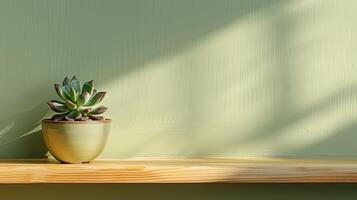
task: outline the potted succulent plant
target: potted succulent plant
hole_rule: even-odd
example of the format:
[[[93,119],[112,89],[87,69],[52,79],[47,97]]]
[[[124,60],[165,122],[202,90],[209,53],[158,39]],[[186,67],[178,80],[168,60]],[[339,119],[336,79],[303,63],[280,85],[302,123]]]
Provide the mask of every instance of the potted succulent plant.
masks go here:
[[[65,163],[76,163],[89,162],[97,157],[103,150],[107,140],[108,135],[110,131],[111,121],[110,119],[106,119],[101,116],[107,109],[105,106],[96,106],[102,100],[106,93],[107,92],[97,92],[93,86],[93,81],[86,82],[82,85],[80,81],[74,76],[71,80],[66,77],[64,80],[62,85],[59,84],[55,84],[55,90],[62,101],[53,100],[47,103],[51,109],[59,114],[54,115],[51,119],[44,119],[42,122],[42,129],[44,141],[51,154],[58,160]]]

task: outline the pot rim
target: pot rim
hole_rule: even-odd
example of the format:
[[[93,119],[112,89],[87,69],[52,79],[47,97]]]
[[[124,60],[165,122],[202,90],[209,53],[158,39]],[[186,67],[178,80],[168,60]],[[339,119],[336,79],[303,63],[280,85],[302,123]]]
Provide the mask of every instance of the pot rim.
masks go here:
[[[63,124],[96,124],[111,123],[112,121],[111,119],[97,120],[98,121],[93,120],[87,121],[56,121],[49,119],[44,119],[43,118],[42,123],[46,123]]]

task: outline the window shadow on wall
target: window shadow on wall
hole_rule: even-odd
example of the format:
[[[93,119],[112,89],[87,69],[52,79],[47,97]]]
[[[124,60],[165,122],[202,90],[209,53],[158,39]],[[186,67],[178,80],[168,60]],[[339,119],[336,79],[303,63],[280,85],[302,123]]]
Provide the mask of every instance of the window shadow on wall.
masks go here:
[[[216,85],[209,83],[216,81],[208,78],[219,78],[219,75],[204,73],[198,70],[191,77],[192,88],[185,95],[189,96],[186,106],[191,107],[187,113],[185,124],[179,127],[172,127],[182,134],[169,141],[182,148],[171,154],[175,156],[190,157],[223,157],[227,155],[253,156],[292,157],[308,158],[339,159],[356,157],[357,147],[353,142],[356,138],[355,112],[354,105],[357,92],[357,84],[347,73],[354,73],[353,67],[355,60],[351,60],[349,53],[356,48],[350,47],[342,42],[351,43],[353,36],[348,39],[341,38],[336,47],[334,42],[336,35],[349,37],[350,23],[346,21],[344,16],[325,15],[330,9],[334,11],[334,4],[323,4],[318,2],[298,3],[302,1],[287,1],[283,3],[279,2],[255,11],[269,12],[268,19],[262,20],[270,26],[259,33],[271,34],[271,54],[265,58],[261,58],[261,49],[265,44],[259,44],[253,43],[254,49],[238,44],[252,51],[253,59],[247,61],[253,62],[260,59],[267,62],[261,64],[256,68],[249,68],[236,76],[237,81],[221,81],[228,84],[221,88]],[[246,96],[252,101],[247,101],[243,106],[260,109],[259,103],[263,102],[263,109],[256,113],[245,113],[236,119],[237,126],[230,124],[222,127],[222,131],[217,128],[221,119],[226,117],[230,111],[225,105],[201,106],[208,102],[219,101],[220,95],[228,99],[226,90],[237,87],[242,98],[235,98],[241,100]],[[147,146],[155,146],[165,133],[156,133],[146,140],[138,142],[121,155],[130,157],[140,154],[144,154]],[[198,67],[206,58],[192,56],[188,62],[196,63],[192,66]],[[346,28],[335,32],[336,20],[345,19]],[[251,123],[253,128],[247,130],[241,129],[244,125],[239,123]],[[347,8],[354,6],[347,4],[340,4],[346,12],[350,12]],[[244,92],[243,84],[254,85]],[[244,120],[252,114],[255,118]],[[251,148],[253,153],[247,152],[247,148]],[[171,132],[170,127],[162,130]],[[260,23],[253,19],[251,23]],[[214,57],[217,50],[212,50]],[[340,58],[348,60],[344,63]],[[246,154],[239,152],[244,149]],[[246,66],[236,66],[241,69]],[[228,125],[234,127],[229,130]],[[258,93],[267,93],[265,96]],[[221,101],[228,104],[232,102]],[[203,78],[207,74],[212,75]],[[241,112],[237,108],[236,113]],[[260,149],[260,145],[266,146]],[[343,53],[336,51],[340,49]],[[265,73],[264,76],[257,76]],[[247,66],[252,66],[250,62]]]
[[[8,95],[2,99],[1,109],[4,114],[0,119],[0,158],[44,157],[46,151],[39,128],[40,120],[46,116],[47,108],[45,102],[54,97],[52,86],[54,82],[59,82],[63,77],[77,74],[83,79],[95,79],[99,87],[112,80],[117,80],[133,71],[140,69],[144,64],[178,53],[188,47],[193,45],[203,37],[245,17],[249,14],[281,2],[277,0],[265,1],[229,1],[199,0],[187,2],[179,0],[169,1],[128,1],[93,1],[80,2],[74,1],[42,2],[34,1],[30,2],[20,1],[0,2],[1,24],[0,41],[2,45],[0,49],[0,56],[1,90]]]
[[[89,1],[82,3],[71,1],[64,1],[40,3],[34,1],[27,4],[20,1],[0,4],[0,21],[2,25],[0,33],[0,77],[0,89],[6,96],[2,99],[1,110],[5,114],[0,117],[0,158],[43,157],[46,153],[39,127],[42,117],[48,117],[46,101],[56,97],[52,86],[54,82],[60,82],[64,76],[79,75],[82,80],[94,79],[98,88],[117,80],[123,79],[137,71],[145,69],[146,65],[181,53],[198,44],[205,38],[217,32],[227,29],[232,25],[256,13],[273,13],[270,29],[272,36],[272,65],[262,65],[264,70],[271,71],[272,85],[264,80],[254,79],[256,69],[249,68],[236,78],[237,82],[224,88],[228,90],[251,78],[263,86],[254,89],[256,93],[269,89],[269,96],[261,97],[262,101],[276,97],[276,101],[269,105],[272,112],[267,121],[256,121],[257,126],[242,138],[240,130],[228,130],[236,134],[216,142],[212,135],[202,135],[206,138],[213,138],[208,145],[198,145],[202,138],[198,130],[193,129],[201,125],[208,116],[215,117],[220,115],[219,110],[202,113],[201,104],[211,100],[201,95],[200,89],[211,90],[204,81],[211,80],[193,80],[190,84],[200,84],[201,87],[191,88],[185,94],[189,100],[185,106],[189,107],[184,124],[188,127],[178,139],[182,141],[191,140],[181,145],[181,151],[177,155],[200,157],[222,155],[237,151],[236,147],[272,140],[283,137],[286,129],[310,118],[318,119],[318,114],[334,109],[350,99],[355,99],[357,89],[355,84],[346,85],[304,108],[296,109],[296,95],[299,91],[296,82],[296,71],[301,67],[299,57],[301,53],[315,47],[320,38],[313,37],[296,44],[296,30],[302,22],[317,21],[313,18],[301,18],[311,11],[293,12],[285,7],[290,1],[271,0],[267,1],[229,1],[199,0],[187,2],[179,0],[163,1]],[[286,154],[306,157],[324,154],[328,148],[338,146],[334,151],[338,157],[357,151],[354,144],[356,127],[352,121],[334,130],[329,136],[295,149],[289,150],[281,149],[271,154],[276,156]],[[133,156],[163,135],[159,133],[147,140],[138,142],[123,154]],[[127,105],[118,105],[118,107],[137,106],[136,101],[146,100],[133,98]],[[194,58],[186,62],[197,62],[197,67],[205,58]],[[260,47],[254,50],[253,59],[260,56]],[[198,69],[193,76],[200,78],[201,73]],[[251,95],[250,90],[239,95]],[[223,90],[214,97],[225,94]],[[249,106],[256,106],[253,101]],[[203,124],[208,127],[213,124]],[[237,123],[242,119],[236,119]]]

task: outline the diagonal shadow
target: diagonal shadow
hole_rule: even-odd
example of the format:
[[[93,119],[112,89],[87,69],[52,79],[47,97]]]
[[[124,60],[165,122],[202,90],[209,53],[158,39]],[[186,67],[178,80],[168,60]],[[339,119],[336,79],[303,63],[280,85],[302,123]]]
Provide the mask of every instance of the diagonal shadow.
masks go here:
[[[303,148],[299,148],[294,150],[290,150],[285,152],[286,155],[294,155],[294,157],[298,157],[306,159],[322,158],[325,159],[357,159],[357,154],[352,152],[357,152],[357,147],[355,143],[357,137],[356,132],[357,134],[357,124],[353,123],[333,131],[333,134],[316,142],[312,144],[306,145],[305,144]]]
[[[84,80],[96,79],[99,86],[106,83],[123,77],[129,73],[140,69],[150,62],[177,54],[196,44],[207,35],[224,28],[231,23],[241,19],[258,10],[266,8],[283,1],[279,0],[261,1],[257,0],[247,1],[234,1],[199,0],[187,1],[176,0],[138,1],[126,0],[122,1],[86,1],[30,2],[31,6],[20,2],[0,2],[1,24],[1,29],[10,31],[0,31],[0,72],[2,79],[7,84],[0,84],[0,90],[8,95],[2,99],[1,110],[8,115],[1,117],[0,129],[2,134],[0,149],[0,157],[40,157],[44,155],[44,146],[38,131],[21,137],[36,127],[38,122],[45,114],[45,102],[55,94],[50,94],[53,82],[57,82],[65,76],[76,74]],[[25,111],[28,105],[39,105],[38,107]],[[19,99],[18,103],[14,104],[13,99]],[[27,97],[36,91],[32,98]]]
[[[291,53],[296,53],[291,47],[287,45],[293,36],[295,24],[298,16],[287,14],[279,14],[284,13],[284,9],[277,10],[277,16],[274,25],[274,35],[275,51],[274,55],[277,61],[274,70],[276,77],[276,81],[280,83],[276,89],[278,92],[271,95],[279,96],[280,101],[275,105],[274,113],[271,117],[270,121],[255,129],[245,137],[232,138],[219,145],[212,145],[205,148],[197,149],[192,153],[191,157],[204,157],[208,155],[216,155],[217,151],[220,155],[230,152],[237,147],[259,141],[264,141],[270,138],[277,138],[285,133],[282,130],[300,122],[300,121],[318,114],[336,106],[341,102],[345,102],[350,99],[355,99],[357,92],[357,84],[352,84],[332,93],[315,103],[305,108],[298,110],[294,110],[295,106],[294,94],[293,77],[294,75],[292,69],[296,67],[294,62],[290,59]],[[337,144],[346,144],[343,148],[336,150],[335,154],[341,157],[346,156],[355,149],[349,141],[353,141],[353,133],[357,131],[356,126],[353,125],[344,127],[337,131],[329,137],[319,143],[312,144],[303,149],[294,150],[287,152],[275,152],[278,154],[286,154],[308,157],[307,155],[315,156],[318,155],[326,155],[326,151],[329,147],[338,146]]]
[[[45,157],[47,150],[43,142],[42,137],[41,131],[35,129],[40,126],[40,122],[47,110],[46,106],[39,104],[32,108],[32,109],[14,114],[10,116],[5,115],[0,118],[0,127],[4,127],[0,131],[0,158],[8,158],[41,157]]]

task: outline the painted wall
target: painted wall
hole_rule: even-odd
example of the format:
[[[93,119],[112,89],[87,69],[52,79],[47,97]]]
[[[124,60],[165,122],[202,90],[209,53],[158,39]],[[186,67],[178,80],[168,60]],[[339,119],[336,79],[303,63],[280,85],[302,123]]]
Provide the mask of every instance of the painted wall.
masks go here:
[[[356,1],[312,0],[169,0],[112,0],[65,0],[59,1],[37,0],[1,0],[0,5],[0,110],[0,158],[44,157],[47,152],[41,138],[39,123],[41,119],[51,115],[45,102],[54,97],[53,83],[61,81],[64,76],[76,75],[83,80],[94,79],[98,90],[108,90],[108,95],[103,103],[110,108],[106,116],[114,120],[113,132],[102,158],[163,157],[263,157],[339,158],[356,158],[357,101],[357,58],[354,54],[357,42]],[[102,185],[91,191],[91,198],[106,191],[113,197],[124,193],[131,200],[137,196],[130,191],[149,193],[163,189],[162,197],[187,198],[206,192],[207,199],[213,199],[219,195],[228,199],[241,195],[255,199],[268,195],[279,199],[288,196],[330,199],[341,192],[349,198],[354,194],[351,186],[300,185],[196,186]],[[43,195],[52,196],[57,189],[69,194],[92,186],[78,185],[76,190],[67,186],[46,186],[1,186],[0,190],[7,195],[20,195],[19,191],[29,192],[47,189]],[[275,195],[284,188],[281,197]],[[301,193],[308,190],[310,195]]]

